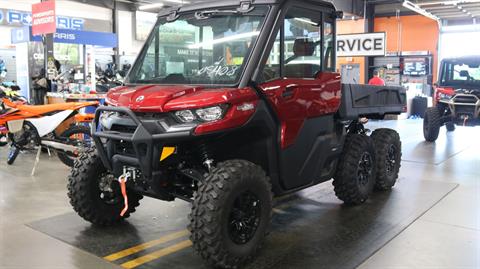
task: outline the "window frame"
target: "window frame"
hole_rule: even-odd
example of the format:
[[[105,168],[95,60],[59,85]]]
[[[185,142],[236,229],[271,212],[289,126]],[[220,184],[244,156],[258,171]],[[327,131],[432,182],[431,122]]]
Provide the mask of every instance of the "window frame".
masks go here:
[[[328,15],[332,14],[332,10],[328,8],[303,2],[301,4],[297,1],[291,1],[290,5],[286,6],[282,13],[278,18],[277,23],[278,27],[272,34],[262,57],[262,65],[256,70],[258,70],[255,74],[255,80],[261,80],[257,82],[263,83],[285,78],[285,50],[286,46],[285,41],[285,21],[287,13],[293,8],[304,9],[309,11],[313,10],[320,13],[321,23],[321,57],[320,70],[316,73],[331,72],[336,72],[336,18]],[[278,35],[280,35],[279,76],[276,77],[269,80],[264,80],[262,73],[267,66],[267,62],[274,48],[276,39]],[[323,54],[325,49],[324,38],[324,22],[328,22],[332,24],[333,40],[332,49],[332,68],[327,68],[325,59]],[[314,77],[298,78],[295,79],[315,79],[315,75]]]
[[[321,72],[335,72],[336,70],[336,22],[336,18],[330,18],[326,20],[325,12],[322,12],[322,57],[326,58],[321,59],[323,60]],[[327,67],[327,59],[325,54],[324,56],[325,45],[325,41],[324,37],[325,33],[325,23],[330,23],[332,28],[332,54],[330,55],[331,59],[330,59],[332,64],[331,68]]]

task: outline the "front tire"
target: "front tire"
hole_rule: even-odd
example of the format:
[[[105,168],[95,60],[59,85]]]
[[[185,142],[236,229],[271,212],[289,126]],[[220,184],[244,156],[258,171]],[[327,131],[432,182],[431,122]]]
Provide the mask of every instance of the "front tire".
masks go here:
[[[399,172],[401,164],[401,158],[402,154],[401,149],[401,143],[399,134],[395,131],[391,129],[377,129],[372,133],[371,137],[374,143],[376,152],[376,168],[377,172],[376,176],[375,189],[380,190],[389,190],[395,185]]]
[[[435,107],[429,107],[426,111],[424,117],[423,125],[423,129],[424,137],[426,141],[433,142],[438,138],[441,125],[441,115],[439,110]]]
[[[8,140],[6,136],[2,134],[0,136],[0,147],[2,147],[8,145]]]
[[[199,183],[198,190],[195,195],[190,220],[189,230],[195,251],[212,266],[224,268],[238,268],[249,262],[257,253],[262,245],[271,221],[272,211],[272,195],[270,181],[261,167],[244,160],[231,160],[219,164],[211,172],[204,181]]]
[[[338,165],[337,170],[333,183],[336,196],[346,204],[353,205],[363,204],[368,198],[372,192],[375,184],[376,168],[376,162],[374,145],[371,138],[365,135],[357,134],[351,134],[347,136],[341,157]]]
[[[96,225],[103,226],[110,226],[119,223],[124,219],[129,217],[131,213],[135,212],[135,208],[139,205],[139,201],[142,196],[130,190],[128,192],[129,209],[122,218],[120,214],[124,206],[118,181],[107,171],[95,150],[96,149],[90,149],[85,152],[76,160],[74,165],[68,178],[68,194],[71,204],[76,212],[84,219]],[[110,177],[110,184],[106,184],[108,177]]]
[[[7,163],[8,165],[12,165],[14,163],[20,152],[20,149],[18,147],[14,146],[11,147],[13,148],[11,148],[7,158]]]

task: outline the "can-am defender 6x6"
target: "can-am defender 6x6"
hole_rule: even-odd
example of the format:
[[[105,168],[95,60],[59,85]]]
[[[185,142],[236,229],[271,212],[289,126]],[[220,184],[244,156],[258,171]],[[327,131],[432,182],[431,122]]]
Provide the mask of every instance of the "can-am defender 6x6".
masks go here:
[[[472,126],[480,125],[480,56],[463,56],[465,57],[444,59],[441,65],[439,80],[436,86],[434,98],[436,106],[427,108],[424,118],[424,134],[425,140],[433,142],[438,138],[440,128],[445,125],[448,132],[455,131],[455,125]]]
[[[388,190],[395,184],[400,167],[401,143],[397,132],[387,129],[376,129],[370,137],[358,118],[363,117],[381,118],[386,114],[399,114],[405,109],[405,92],[404,88],[357,85],[342,85],[340,75],[335,72],[335,20],[340,15],[331,3],[318,0],[261,0],[257,1],[218,1],[186,5],[180,8],[164,9],[159,15],[158,21],[122,87],[110,90],[106,101],[108,105],[97,110],[93,130],[96,148],[80,158],[69,176],[69,197],[76,212],[87,221],[104,226],[120,222],[135,210],[144,195],[169,202],[178,198],[192,203],[189,228],[194,249],[213,267],[238,268],[253,258],[261,246],[271,221],[272,199],[332,179],[336,195],[347,204],[360,204],[367,200],[373,189]]]

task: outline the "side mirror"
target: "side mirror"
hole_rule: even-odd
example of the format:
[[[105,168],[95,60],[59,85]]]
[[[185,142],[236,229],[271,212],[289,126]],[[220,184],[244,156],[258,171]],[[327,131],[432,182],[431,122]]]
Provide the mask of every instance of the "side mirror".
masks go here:
[[[344,12],[342,11],[336,11],[335,14],[335,18],[338,19],[343,19],[344,16]]]

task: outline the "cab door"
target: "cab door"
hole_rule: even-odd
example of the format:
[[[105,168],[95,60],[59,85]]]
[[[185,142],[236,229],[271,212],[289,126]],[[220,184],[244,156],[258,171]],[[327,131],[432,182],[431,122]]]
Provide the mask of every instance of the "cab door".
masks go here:
[[[281,124],[280,139],[280,171],[282,183],[287,190],[307,185],[321,179],[327,169],[323,169],[330,164],[329,158],[331,149],[336,146],[336,140],[333,114],[337,111],[340,104],[340,75],[334,72],[335,68],[334,33],[334,20],[327,11],[313,7],[309,8],[292,5],[287,11],[280,29],[262,73],[262,81],[259,85],[269,101]]]

